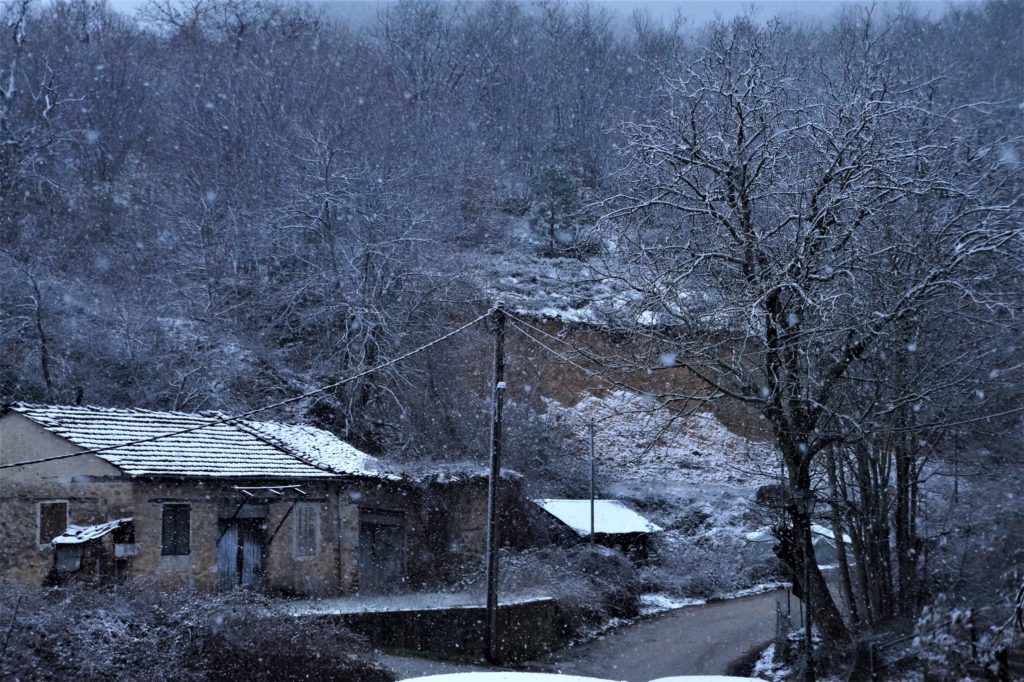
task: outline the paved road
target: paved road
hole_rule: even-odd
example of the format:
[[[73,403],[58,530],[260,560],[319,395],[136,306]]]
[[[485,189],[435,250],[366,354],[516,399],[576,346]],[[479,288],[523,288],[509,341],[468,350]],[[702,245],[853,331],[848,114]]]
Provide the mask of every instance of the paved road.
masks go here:
[[[615,631],[605,637],[557,652],[535,668],[546,671],[603,677],[630,682],[646,682],[652,679],[675,675],[722,674],[729,664],[759,644],[768,642],[774,635],[776,599],[785,600],[785,591],[779,591],[676,610]]]
[[[680,609],[618,629],[601,638],[559,651],[526,667],[531,670],[601,677],[632,682],[645,682],[660,677],[691,674],[723,674],[727,665],[755,646],[769,641],[774,635],[776,599],[785,600],[785,591],[780,590],[759,595]],[[488,668],[393,656],[381,656],[381,663],[398,673],[400,679],[417,675],[484,670]]]

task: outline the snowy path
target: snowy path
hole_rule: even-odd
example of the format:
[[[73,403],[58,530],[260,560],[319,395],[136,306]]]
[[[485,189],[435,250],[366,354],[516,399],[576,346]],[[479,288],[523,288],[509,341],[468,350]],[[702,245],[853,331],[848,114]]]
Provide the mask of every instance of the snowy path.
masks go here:
[[[729,664],[757,645],[771,640],[774,635],[776,599],[785,599],[785,590],[779,590],[763,594],[679,609],[621,628],[593,641],[562,650],[524,667],[531,670],[608,678],[633,682],[644,682],[661,677],[690,674],[721,674]],[[501,669],[381,654],[377,660],[400,675],[399,679],[420,675]]]

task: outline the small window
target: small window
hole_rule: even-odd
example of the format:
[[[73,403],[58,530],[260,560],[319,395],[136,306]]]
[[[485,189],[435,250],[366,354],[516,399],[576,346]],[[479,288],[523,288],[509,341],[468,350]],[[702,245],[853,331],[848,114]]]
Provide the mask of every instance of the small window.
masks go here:
[[[295,518],[294,523],[295,535],[294,552],[296,557],[306,557],[316,555],[318,551],[319,533],[320,505],[316,503],[297,503],[294,510]]]
[[[52,539],[64,533],[68,525],[68,503],[64,501],[39,502],[38,533],[38,545],[49,545]]]
[[[164,504],[162,510],[162,555],[190,555],[190,505],[181,503]]]

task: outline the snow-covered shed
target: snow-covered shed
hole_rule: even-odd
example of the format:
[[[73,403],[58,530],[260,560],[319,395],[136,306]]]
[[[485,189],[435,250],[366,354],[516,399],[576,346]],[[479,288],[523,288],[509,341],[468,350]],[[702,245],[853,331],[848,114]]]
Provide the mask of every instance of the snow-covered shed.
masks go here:
[[[593,540],[602,544],[615,547],[637,560],[646,559],[649,553],[650,535],[664,530],[620,501],[612,499],[600,499],[593,502]],[[563,529],[577,539],[589,539],[591,535],[591,499],[558,499],[544,498],[534,500],[535,504],[553,520],[557,528]],[[565,537],[566,533],[559,534],[555,535]]]
[[[13,403],[0,409],[0,530],[7,544],[0,556],[0,579],[38,584],[49,574],[74,569],[79,551],[59,548],[107,541],[115,550],[118,572],[153,576],[209,589],[248,587],[298,594],[338,594],[355,590],[390,591],[405,584],[416,547],[419,511],[404,479],[386,471],[378,460],[321,429],[270,422],[229,420],[223,415],[80,406],[60,406]],[[131,539],[108,540],[131,527]]]

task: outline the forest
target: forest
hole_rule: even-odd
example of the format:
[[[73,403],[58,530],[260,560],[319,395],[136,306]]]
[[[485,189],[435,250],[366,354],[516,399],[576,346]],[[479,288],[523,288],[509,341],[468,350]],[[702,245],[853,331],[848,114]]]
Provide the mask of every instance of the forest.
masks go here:
[[[813,613],[822,638],[833,647],[901,623],[948,618],[956,604],[994,601],[1020,584],[1024,418],[1024,172],[1024,3],[998,0],[938,6],[850,4],[828,21],[750,13],[698,24],[687,17],[618,12],[584,2],[400,0],[381,4],[370,21],[352,23],[337,6],[257,0],[153,0],[129,15],[100,0],[4,0],[0,49],[0,400],[241,413],[363,372],[437,338],[504,302],[523,332],[537,334],[612,387],[639,387],[649,411],[666,410],[680,421],[715,404],[752,417],[778,454],[776,483],[758,488],[758,502],[777,517],[778,555],[801,592],[818,594]],[[383,458],[402,464],[484,458],[488,443],[490,332],[479,324],[450,344],[289,405],[272,416],[318,425]],[[543,488],[584,437],[544,425],[542,392],[557,393],[556,379],[512,389],[509,435],[514,462]],[[853,540],[839,551],[840,600],[831,599],[820,570],[806,570],[805,548],[818,521]],[[944,660],[977,658],[976,646],[924,637],[919,645]]]

